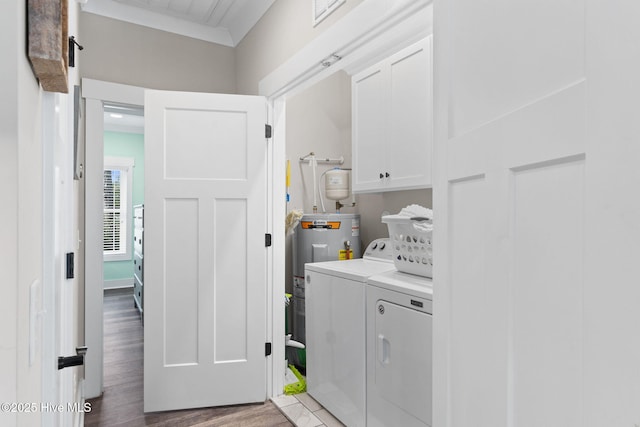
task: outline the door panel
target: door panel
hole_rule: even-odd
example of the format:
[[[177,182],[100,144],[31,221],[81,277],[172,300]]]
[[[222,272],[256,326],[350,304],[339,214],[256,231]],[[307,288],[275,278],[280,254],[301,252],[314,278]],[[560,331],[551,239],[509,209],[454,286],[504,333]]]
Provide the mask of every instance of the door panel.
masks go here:
[[[199,111],[176,109],[166,109],[165,114],[167,132],[164,147],[166,154],[166,167],[165,171],[167,179],[195,179],[228,180],[232,179],[247,180],[247,120],[246,113],[242,111]],[[216,154],[211,156],[211,135],[216,135]]]
[[[387,81],[385,70],[375,66],[355,76],[352,81],[353,124],[354,162],[354,187],[365,189],[378,188],[381,180],[379,174],[385,170],[385,160],[387,131],[386,127],[388,108],[388,101],[385,97],[388,91],[385,85]]]
[[[513,411],[515,426],[582,426],[582,374],[583,266],[584,222],[583,218],[584,194],[584,158],[580,157],[571,161],[554,164],[546,164],[515,170],[512,176],[513,186],[512,235],[516,236],[511,267],[513,274],[510,299],[510,332]]]
[[[189,364],[198,365],[198,320],[199,316],[198,293],[199,282],[198,271],[198,244],[199,236],[198,199],[168,199],[164,199],[164,233],[166,245],[162,262],[164,269],[164,291],[165,295],[164,314],[165,327],[163,343],[164,366],[177,366]],[[145,282],[147,292],[155,287],[148,278]],[[153,264],[147,261],[146,269],[148,274],[152,274]],[[148,203],[144,214],[148,217],[150,210]],[[147,228],[149,236],[154,231]]]
[[[266,230],[266,144],[264,133],[266,118],[266,102],[262,97],[147,91],[145,101],[145,270],[145,411],[155,411],[264,401],[266,397],[266,362],[264,352],[266,333],[266,251],[263,241]]]
[[[393,185],[399,187],[406,186],[431,184],[432,133],[432,104],[433,100],[432,83],[432,54],[431,47],[432,37],[416,45],[413,52],[402,51],[402,55],[395,55],[391,60],[389,72],[390,76],[390,116],[387,145],[387,152]]]
[[[640,200],[635,194],[640,183],[637,102],[640,95],[638,46],[640,7],[636,2],[583,0],[506,2],[502,1],[444,0],[435,9],[435,165],[434,209],[437,214],[434,239],[434,426],[640,426],[640,372],[637,361],[640,357],[639,312],[640,292],[637,282]]]
[[[534,3],[492,2],[489,8],[486,3],[472,0],[451,0],[450,17],[450,23],[447,50],[452,59],[448,72],[450,101],[449,134],[457,136],[473,131],[505,115],[510,114],[526,105],[534,104],[551,93],[562,90],[577,80],[584,78],[585,48],[584,42],[585,2],[581,0],[561,1],[545,0]],[[442,24],[444,17],[440,15],[440,22],[434,17],[435,25]]]
[[[506,386],[507,374],[504,368],[508,359],[504,351],[504,342],[499,339],[507,334],[507,298],[503,288],[492,282],[490,263],[494,255],[489,249],[487,238],[494,213],[490,197],[490,177],[479,175],[463,180],[452,182],[449,187],[449,198],[451,281],[450,301],[453,308],[450,330],[451,335],[457,338],[451,342],[451,386],[452,426],[487,425],[505,417],[507,394]],[[481,411],[467,409],[468,402],[473,402]],[[434,323],[442,318],[434,313]],[[434,367],[434,377],[438,377],[438,370]],[[440,407],[436,405],[434,409],[434,417]],[[486,309],[487,305],[493,306],[491,312]],[[489,393],[482,392],[483,388],[493,392]]]
[[[216,202],[215,209],[215,227],[214,252],[218,267],[214,279],[216,286],[214,327],[215,363],[221,363],[245,360],[249,358],[247,346],[249,327],[247,316],[248,312],[247,295],[247,271],[249,267],[246,260],[244,247],[248,237],[247,222],[249,214],[246,200],[228,199],[221,199]]]
[[[384,300],[379,298],[373,307],[367,307],[368,311],[380,306],[384,307],[384,314],[376,313],[375,318],[375,333],[370,335],[376,337],[378,341],[376,347],[375,376],[371,386],[382,399],[416,417],[421,423],[416,422],[415,425],[428,425],[432,418],[431,404],[431,361],[429,356],[432,345],[430,333],[432,329],[432,315]],[[407,333],[408,325],[421,333],[417,336]]]
[[[440,236],[434,237],[435,274],[434,305],[450,315],[434,313],[436,349],[445,341],[449,355],[445,362],[436,355],[434,360],[447,364],[447,386],[439,389],[441,370],[435,367],[436,396],[450,393],[450,400],[435,407],[434,424],[453,426],[583,426],[584,323],[583,281],[585,229],[584,216],[586,152],[586,88],[584,58],[584,1],[572,1],[553,5],[528,1],[525,8],[495,1],[490,9],[467,0],[447,1],[434,21],[452,23],[433,39],[448,47],[436,57],[436,123],[438,168],[434,207],[439,219]],[[547,26],[543,32],[529,33],[526,29],[539,23],[532,17],[541,17]]]

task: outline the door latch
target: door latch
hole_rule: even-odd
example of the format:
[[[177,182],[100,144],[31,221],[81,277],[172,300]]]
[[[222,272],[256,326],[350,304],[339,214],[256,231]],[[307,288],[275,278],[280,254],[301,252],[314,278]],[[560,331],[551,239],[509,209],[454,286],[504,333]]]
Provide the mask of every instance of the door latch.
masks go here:
[[[58,370],[74,366],[79,366],[84,365],[84,357],[87,351],[87,346],[76,347],[76,355],[74,356],[63,357],[63,356],[58,357]]]

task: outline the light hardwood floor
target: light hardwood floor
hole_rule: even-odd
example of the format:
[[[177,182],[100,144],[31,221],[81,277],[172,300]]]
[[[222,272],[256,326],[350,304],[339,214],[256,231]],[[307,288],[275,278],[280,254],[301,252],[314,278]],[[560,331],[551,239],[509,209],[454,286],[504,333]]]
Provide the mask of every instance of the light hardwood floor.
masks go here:
[[[263,404],[242,405],[213,408],[144,414],[143,409],[143,330],[139,314],[133,305],[132,290],[107,291],[104,300],[104,396],[88,401],[92,404],[92,410],[85,415],[85,426],[125,426],[129,427],[148,426],[226,426],[259,427],[293,426],[269,400]]]

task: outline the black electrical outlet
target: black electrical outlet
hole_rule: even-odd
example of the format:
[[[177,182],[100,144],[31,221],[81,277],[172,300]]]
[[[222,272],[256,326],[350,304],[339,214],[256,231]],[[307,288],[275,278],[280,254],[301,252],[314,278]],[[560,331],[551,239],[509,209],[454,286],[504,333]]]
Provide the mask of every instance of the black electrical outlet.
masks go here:
[[[74,253],[72,252],[66,254],[66,279],[70,279],[74,278]]]

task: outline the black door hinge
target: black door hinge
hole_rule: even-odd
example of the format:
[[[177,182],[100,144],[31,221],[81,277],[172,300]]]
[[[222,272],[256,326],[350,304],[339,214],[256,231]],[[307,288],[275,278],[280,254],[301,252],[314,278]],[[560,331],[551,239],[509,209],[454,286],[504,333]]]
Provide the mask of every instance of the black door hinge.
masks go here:
[[[269,247],[272,246],[272,235],[268,233],[266,234],[265,235],[265,247]]]
[[[266,344],[265,342],[265,357],[268,356],[270,356],[272,353],[272,344],[271,342],[267,342]]]
[[[268,124],[265,124],[265,138],[271,138],[272,136],[272,126]]]

